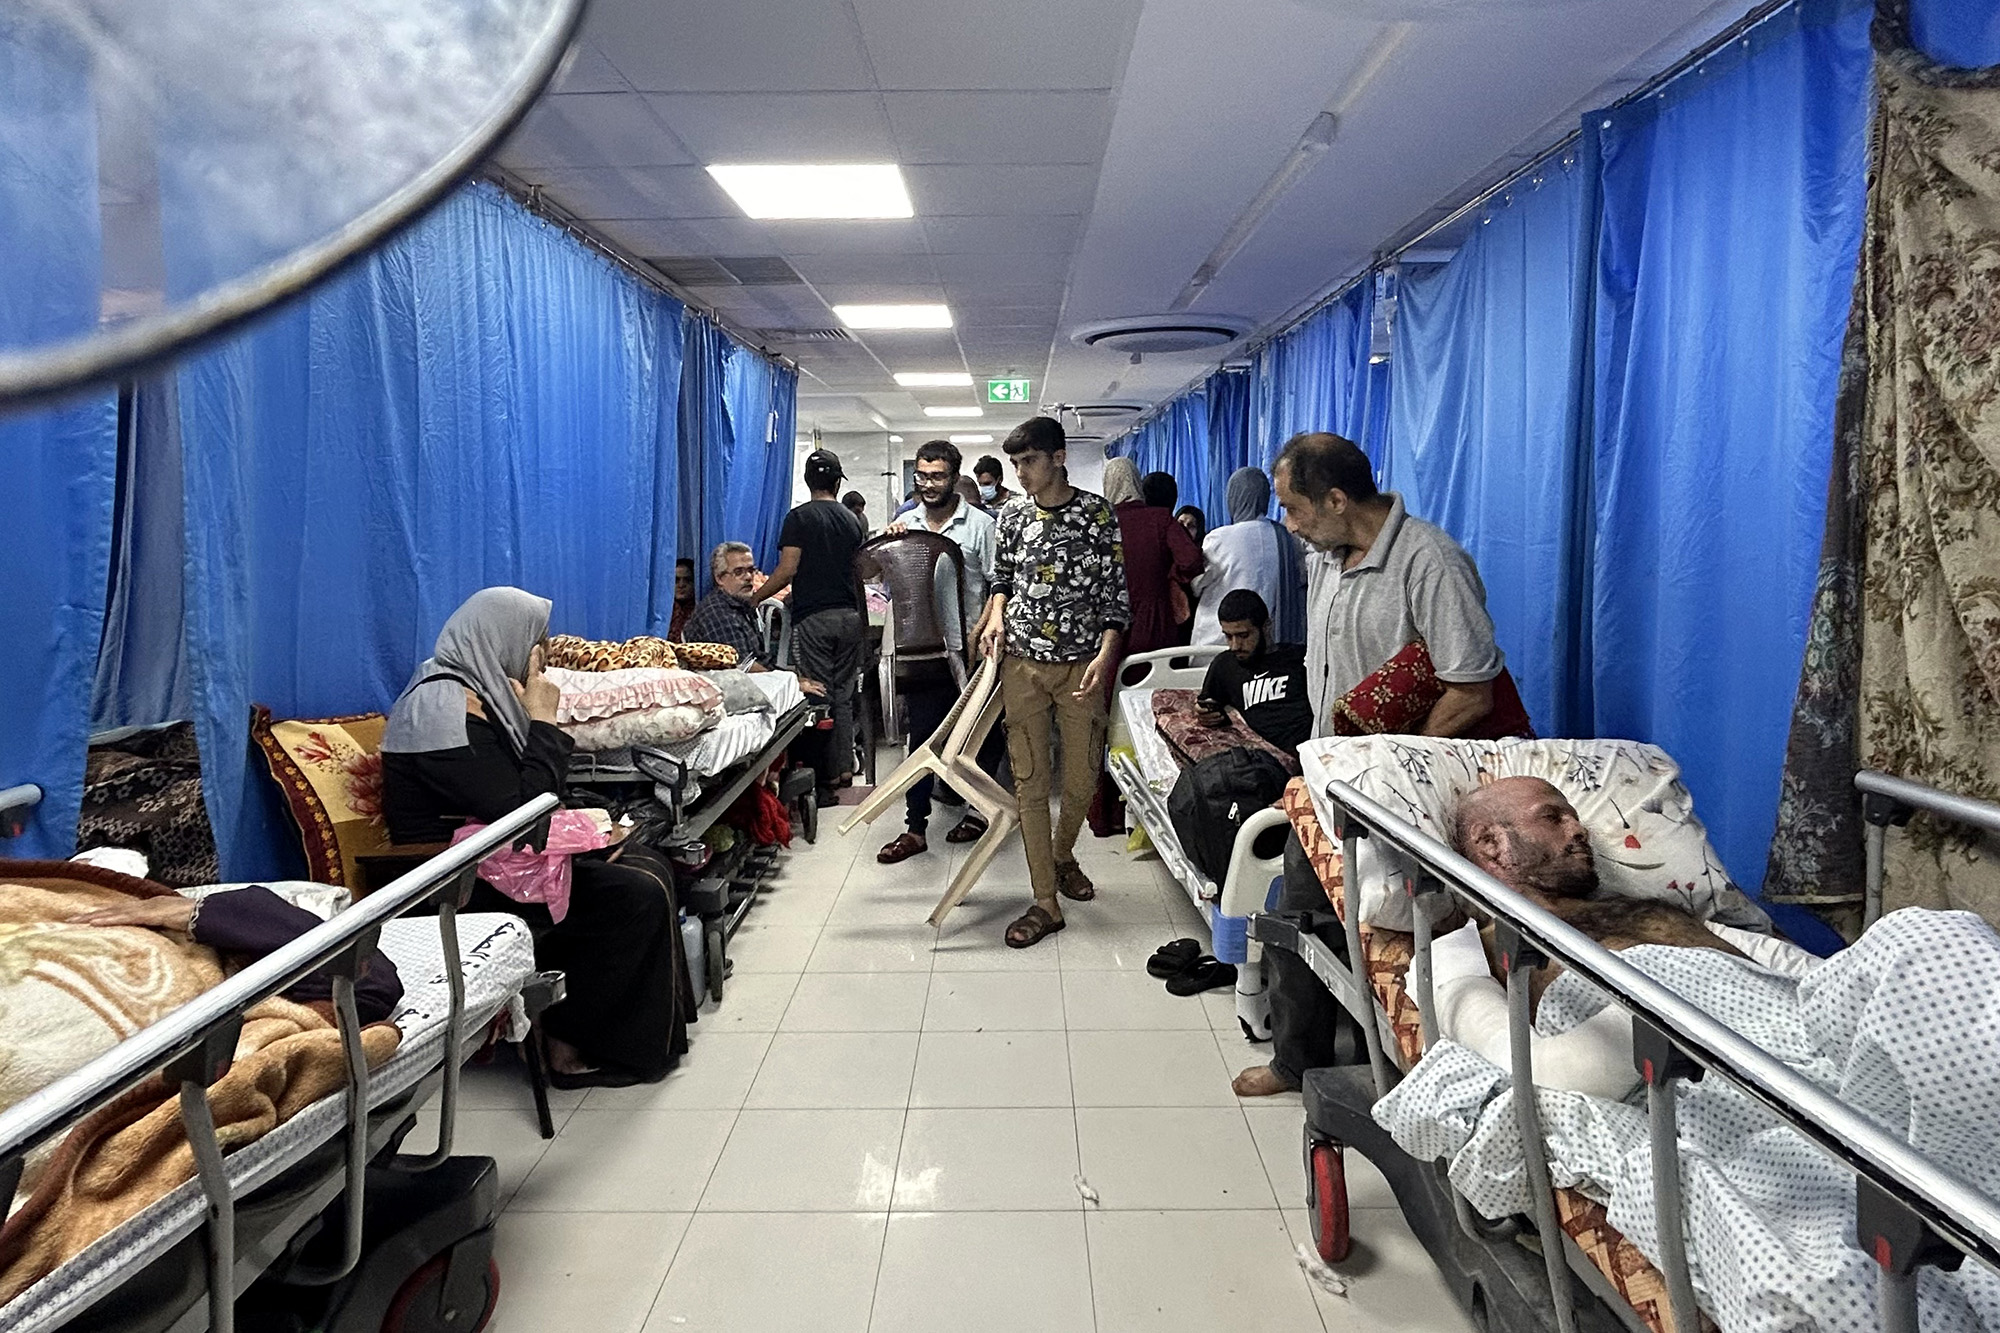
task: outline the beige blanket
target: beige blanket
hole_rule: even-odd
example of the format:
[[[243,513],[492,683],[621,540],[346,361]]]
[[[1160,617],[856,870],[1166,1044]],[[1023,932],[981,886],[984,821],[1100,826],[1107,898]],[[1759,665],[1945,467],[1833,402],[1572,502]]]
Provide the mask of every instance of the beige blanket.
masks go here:
[[[171,893],[163,886],[68,862],[0,864],[0,1109],[91,1059],[223,979],[229,961],[178,934],[135,927],[91,927],[68,924],[72,914],[128,899]],[[179,1118],[177,1090],[157,1075],[97,1110],[30,1158],[19,1205],[0,1228],[0,1303],[10,1298],[195,1174],[193,1158]],[[249,1009],[231,1067],[210,1088],[209,1101],[225,1153],[255,1140],[347,1081],[338,1032],[321,1009],[273,998]],[[396,1027],[385,1022],[364,1029],[364,1049],[372,1067],[388,1059],[400,1037]]]

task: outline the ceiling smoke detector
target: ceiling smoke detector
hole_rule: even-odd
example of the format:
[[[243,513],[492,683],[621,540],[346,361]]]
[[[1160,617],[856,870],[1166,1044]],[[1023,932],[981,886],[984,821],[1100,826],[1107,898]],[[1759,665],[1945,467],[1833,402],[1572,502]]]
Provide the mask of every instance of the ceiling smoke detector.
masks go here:
[[[1130,354],[1183,352],[1210,349],[1239,340],[1252,326],[1250,321],[1228,316],[1182,314],[1128,317],[1095,322],[1075,328],[1069,336],[1076,345]]]

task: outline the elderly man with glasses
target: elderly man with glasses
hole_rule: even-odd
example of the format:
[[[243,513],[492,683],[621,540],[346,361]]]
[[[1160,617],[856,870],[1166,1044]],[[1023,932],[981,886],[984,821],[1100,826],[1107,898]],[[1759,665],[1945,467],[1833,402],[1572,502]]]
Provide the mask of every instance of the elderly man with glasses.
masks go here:
[[[754,671],[770,669],[755,606],[750,602],[756,571],[752,549],[742,542],[724,541],[715,548],[709,561],[714,588],[696,607],[684,624],[682,637],[685,642],[725,644],[735,648],[745,669]]]

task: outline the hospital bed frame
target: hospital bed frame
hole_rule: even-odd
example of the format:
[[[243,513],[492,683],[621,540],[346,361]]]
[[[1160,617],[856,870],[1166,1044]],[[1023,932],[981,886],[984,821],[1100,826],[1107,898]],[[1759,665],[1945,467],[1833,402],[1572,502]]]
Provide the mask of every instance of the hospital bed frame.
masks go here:
[[[1121,666],[1112,702],[1106,764],[1110,775],[1162,860],[1181,885],[1210,931],[1212,954],[1237,967],[1236,1006],[1240,1027],[1251,1041],[1269,1041],[1271,1030],[1261,944],[1246,930],[1250,918],[1268,904],[1272,881],[1282,875],[1284,850],[1291,829],[1281,809],[1258,810],[1240,825],[1222,885],[1218,887],[1187,858],[1169,817],[1166,801],[1153,790],[1128,749],[1118,742],[1126,724],[1118,696],[1130,689],[1201,688],[1209,662],[1226,649],[1216,646],[1172,648],[1131,655]]]
[[[1529,984],[1533,968],[1552,961],[1577,972],[1633,1015],[1634,1062],[1646,1087],[1657,1223],[1673,1333],[1696,1333],[1702,1327],[1688,1267],[1674,1092],[1677,1080],[1713,1074],[1728,1080],[1857,1177],[1856,1245],[1879,1264],[1878,1313],[1883,1333],[1918,1333],[1917,1272],[1926,1265],[1955,1270],[1966,1255],[2000,1270],[2000,1202],[1983,1195],[1726,1026],[1345,782],[1334,780],[1323,791],[1345,867],[1358,866],[1358,841],[1372,837],[1402,863],[1404,892],[1412,898],[1415,944],[1410,978],[1427,1048],[1439,1038],[1430,974],[1431,910],[1445,894],[1495,922],[1509,1009],[1512,1108],[1519,1126],[1554,1327],[1562,1333],[1579,1329],[1577,1277],[1629,1327],[1644,1327],[1561,1228],[1533,1089]],[[1298,954],[1361,1025],[1367,1046],[1369,1100],[1386,1095],[1399,1076],[1384,1051],[1394,1034],[1367,980],[1358,884],[1350,883],[1342,924],[1348,964],[1312,934],[1310,921],[1260,914],[1249,923],[1252,937]],[[1856,777],[1863,793],[1898,805],[1870,807],[1870,897],[1880,911],[1880,827],[1919,809],[2000,831],[2000,807],[1866,771]],[[1444,1181],[1463,1235],[1488,1250],[1512,1246],[1518,1223],[1488,1224]],[[1307,1163],[1311,1172],[1317,1147],[1311,1122],[1315,1073],[1347,1074],[1351,1086],[1358,1071],[1308,1071]],[[1349,1124],[1367,1120],[1366,1104],[1336,1108]],[[1460,1299],[1484,1300],[1488,1294],[1475,1287]],[[1475,1306],[1475,1319],[1495,1313]],[[1439,1245],[1426,1243],[1443,1265]]]
[[[202,1235],[206,1277],[191,1306],[170,1328],[233,1333],[236,1298],[285,1253],[294,1236],[344,1194],[343,1257],[317,1280],[337,1282],[361,1262],[367,1167],[408,1131],[410,1098],[370,1108],[369,1079],[355,997],[355,977],[387,920],[434,905],[447,975],[449,1005],[441,1076],[441,1097],[437,1148],[429,1155],[395,1158],[397,1168],[414,1172],[439,1166],[452,1154],[459,1095],[460,1065],[481,1034],[465,1031],[465,980],[455,918],[473,890],[478,863],[497,849],[543,836],[558,799],[545,793],[432,858],[0,1114],[0,1203],[12,1204],[28,1153],[156,1072],[178,1083],[181,1115],[208,1207]],[[208,1087],[229,1067],[246,1010],[323,967],[333,975],[333,1002],[348,1070],[342,1168],[274,1199],[236,1197],[207,1100]],[[561,973],[531,976],[545,1004],[562,999]],[[90,1293],[94,1305],[146,1270],[143,1265]]]

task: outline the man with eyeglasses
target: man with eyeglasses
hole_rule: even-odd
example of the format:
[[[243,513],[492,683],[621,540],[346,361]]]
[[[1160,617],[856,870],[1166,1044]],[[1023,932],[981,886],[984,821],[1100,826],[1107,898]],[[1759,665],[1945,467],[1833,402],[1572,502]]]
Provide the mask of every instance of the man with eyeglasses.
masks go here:
[[[682,636],[685,642],[726,644],[736,649],[743,669],[757,671],[770,669],[756,611],[750,600],[756,571],[753,550],[742,542],[724,541],[711,554],[711,577],[715,586],[686,619]]]
[[[976,617],[985,605],[994,564],[996,523],[989,514],[965,500],[958,490],[962,460],[958,448],[944,440],[930,440],[918,448],[915,465],[916,503],[897,514],[887,532],[930,531],[958,543],[964,558],[960,581],[949,578],[947,565],[940,566],[935,599],[948,646],[963,651],[960,606]],[[904,710],[912,745],[923,742],[940,726],[959,695],[956,683],[942,663],[923,663],[903,687]],[[878,852],[878,862],[893,865],[926,851],[934,781],[927,775],[906,794],[906,830]],[[986,830],[984,819],[970,808],[946,836],[950,843],[975,842]],[[997,772],[1005,738],[996,726],[980,749],[977,762],[989,773]]]

